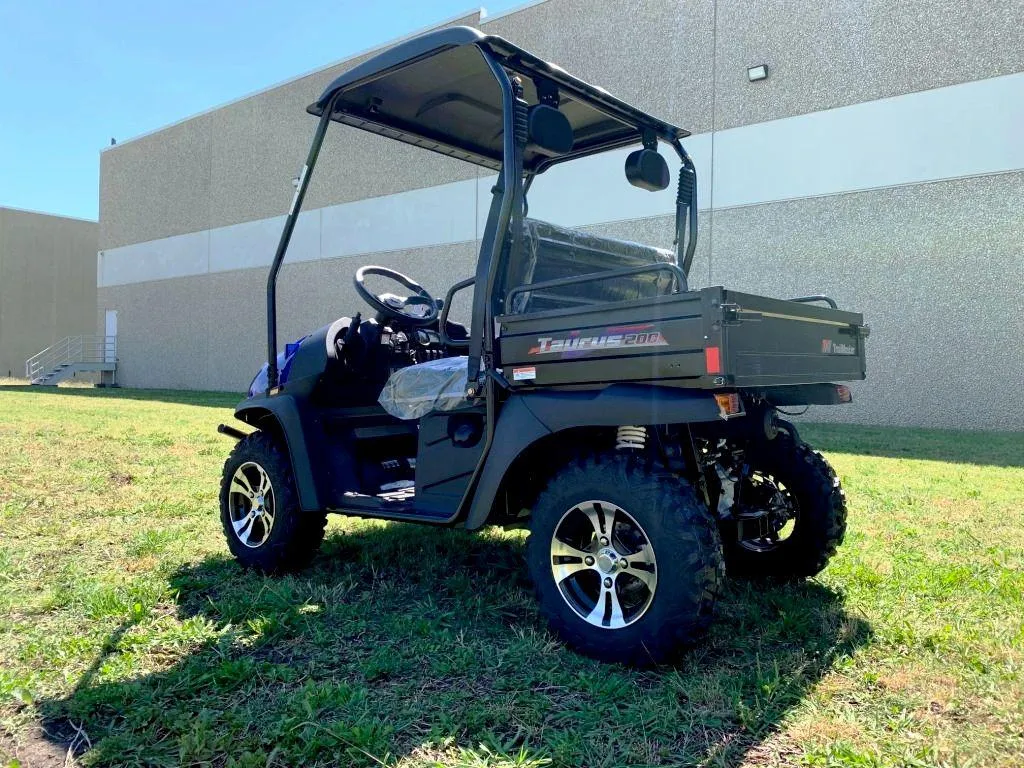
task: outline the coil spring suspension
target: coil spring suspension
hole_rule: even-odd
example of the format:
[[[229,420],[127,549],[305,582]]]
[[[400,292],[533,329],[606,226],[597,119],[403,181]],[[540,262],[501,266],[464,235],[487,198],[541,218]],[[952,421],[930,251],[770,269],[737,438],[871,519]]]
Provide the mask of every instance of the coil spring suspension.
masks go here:
[[[643,450],[646,445],[647,432],[645,427],[641,426],[627,426],[618,426],[616,440],[616,450],[630,449]]]

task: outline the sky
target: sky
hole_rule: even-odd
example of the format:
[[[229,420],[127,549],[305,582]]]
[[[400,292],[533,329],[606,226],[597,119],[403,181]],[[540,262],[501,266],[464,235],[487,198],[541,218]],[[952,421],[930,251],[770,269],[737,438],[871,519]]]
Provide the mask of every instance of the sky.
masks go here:
[[[474,9],[473,0],[318,0],[276,1],[180,0],[153,2],[134,0],[0,0],[0,205],[90,219],[98,218],[99,155],[113,137],[121,141],[150,131]],[[486,7],[491,14],[519,6],[523,0],[486,0]]]

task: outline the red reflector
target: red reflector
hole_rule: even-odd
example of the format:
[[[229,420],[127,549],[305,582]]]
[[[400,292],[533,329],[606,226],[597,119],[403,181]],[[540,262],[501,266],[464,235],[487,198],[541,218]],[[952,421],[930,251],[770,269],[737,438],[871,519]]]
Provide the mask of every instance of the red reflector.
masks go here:
[[[706,370],[708,374],[717,374],[721,373],[720,348],[716,346],[705,347],[705,351]]]
[[[837,385],[836,390],[839,402],[842,403],[848,403],[852,402],[852,393],[849,387],[845,385]]]

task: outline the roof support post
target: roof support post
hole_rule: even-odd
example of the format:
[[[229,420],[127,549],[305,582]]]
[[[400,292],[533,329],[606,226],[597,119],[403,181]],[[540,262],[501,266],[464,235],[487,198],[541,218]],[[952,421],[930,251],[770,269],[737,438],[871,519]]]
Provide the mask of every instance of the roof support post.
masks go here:
[[[271,394],[278,386],[279,373],[277,363],[276,286],[279,271],[288,248],[289,243],[325,137],[336,102],[340,97],[340,91],[332,97],[326,106],[319,120],[306,161],[301,171],[295,193],[288,213],[267,280],[267,358],[268,362],[267,381],[267,394]]]

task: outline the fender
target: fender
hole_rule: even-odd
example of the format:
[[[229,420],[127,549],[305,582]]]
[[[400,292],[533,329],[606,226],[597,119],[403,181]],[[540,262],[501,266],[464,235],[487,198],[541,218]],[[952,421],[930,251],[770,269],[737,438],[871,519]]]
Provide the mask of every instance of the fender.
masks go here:
[[[717,421],[722,417],[712,393],[707,391],[634,384],[615,384],[599,391],[535,392],[513,394],[504,404],[496,424],[493,445],[479,479],[465,527],[472,530],[485,525],[504,476],[513,461],[532,444],[546,435],[576,427],[693,423]]]
[[[317,511],[321,510],[311,459],[308,452],[305,432],[294,396],[281,394],[269,397],[261,394],[245,400],[235,409],[235,417],[246,423],[259,428],[266,419],[272,419],[280,430],[288,450],[301,508],[305,511]]]

